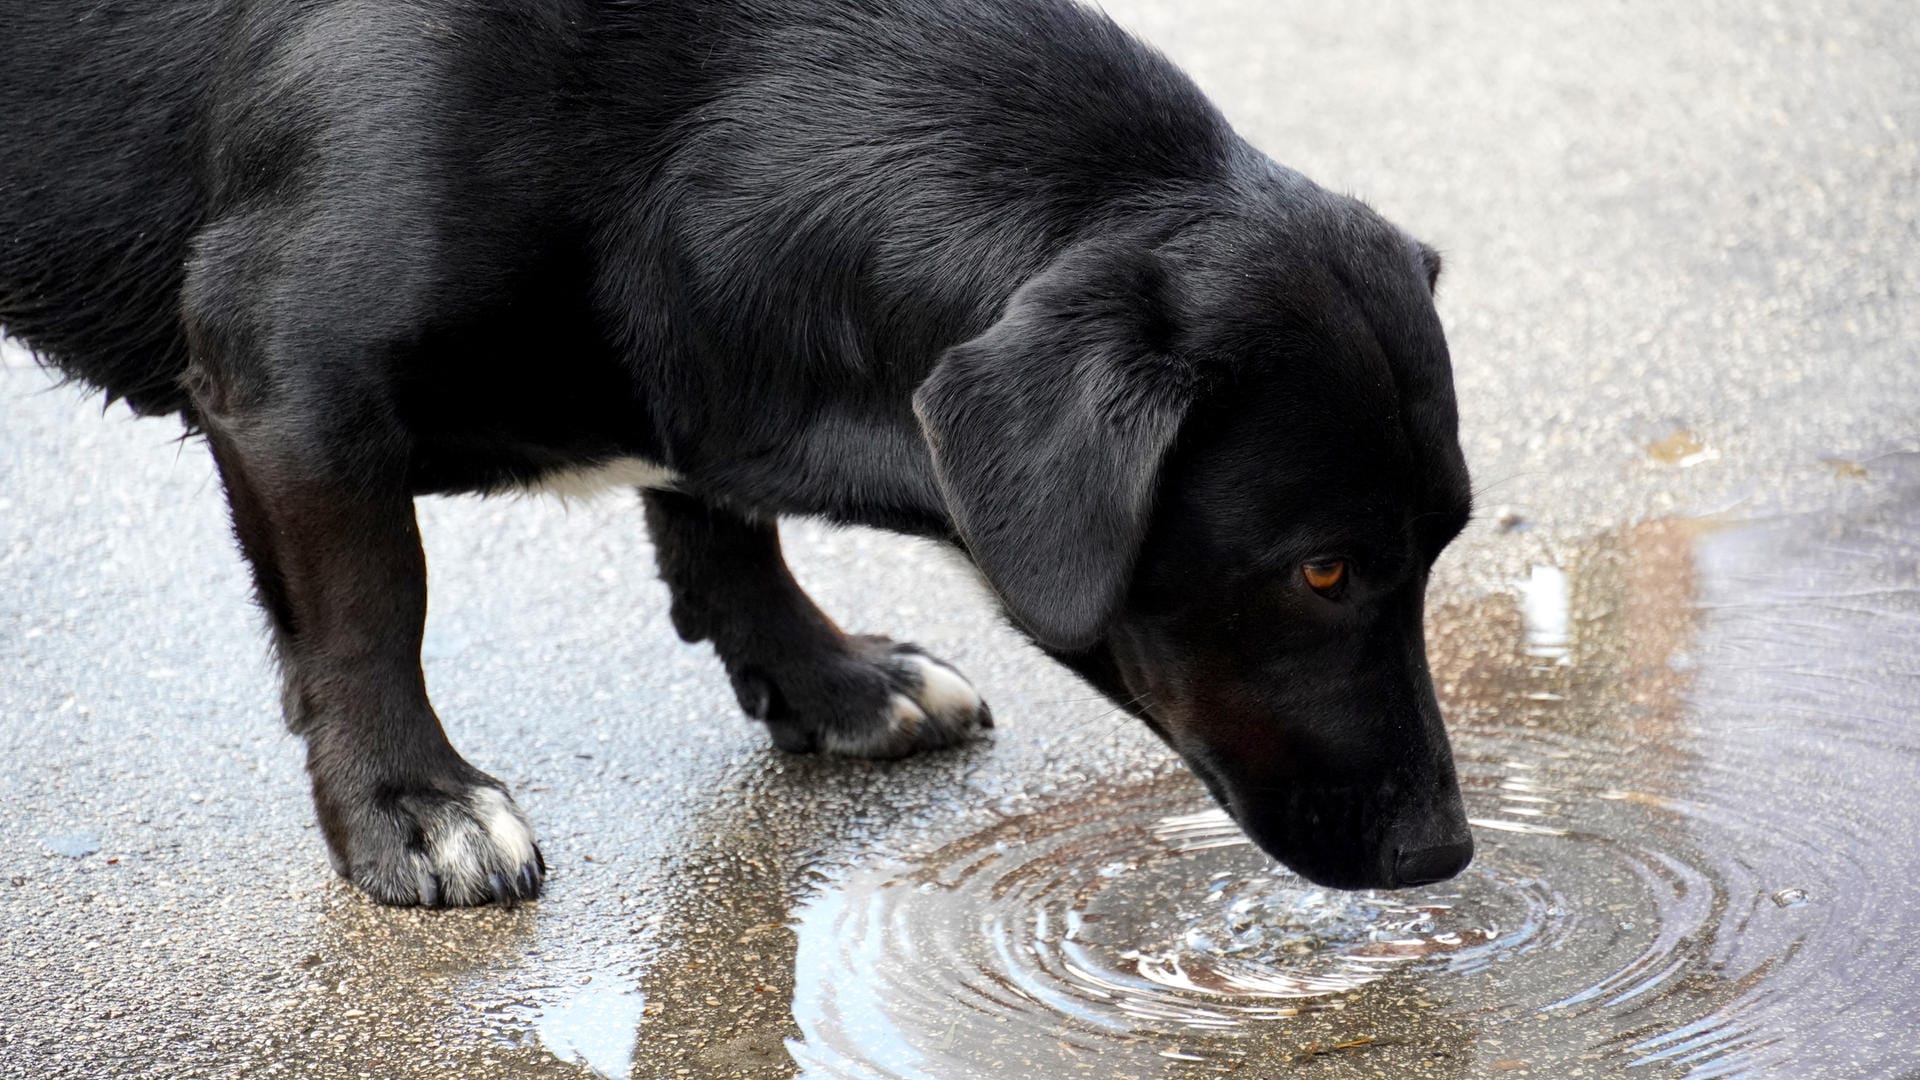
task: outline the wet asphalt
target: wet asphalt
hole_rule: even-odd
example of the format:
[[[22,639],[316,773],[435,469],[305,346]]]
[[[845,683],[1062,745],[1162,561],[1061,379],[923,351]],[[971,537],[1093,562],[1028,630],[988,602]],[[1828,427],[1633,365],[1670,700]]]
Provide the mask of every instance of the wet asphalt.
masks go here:
[[[468,759],[506,780],[535,821],[552,874],[546,899],[516,911],[403,912],[374,907],[331,876],[306,796],[299,746],[278,726],[275,679],[207,454],[165,421],[135,421],[53,381],[12,348],[0,360],[0,1076],[783,1077],[799,1073],[812,991],[796,975],[795,913],[878,860],[902,860],[1033,809],[1179,778],[1167,750],[1001,626],[970,574],[947,554],[902,538],[795,523],[785,533],[796,575],[845,627],[911,638],[969,672],[1000,720],[990,744],[891,765],[783,757],[739,713],[711,655],[676,641],[632,495],[567,505],[535,498],[423,500],[420,511],[434,587],[424,663],[440,714]],[[1880,498],[1920,446],[1920,24],[1902,1],[1668,5],[1396,0],[1363,6],[1110,0],[1107,10],[1182,63],[1253,142],[1326,185],[1356,193],[1446,253],[1441,295],[1481,514],[1440,565],[1435,606],[1493,612],[1540,566],[1652,521],[1813,521]],[[1235,1068],[1243,1075],[1527,1075],[1525,1056],[1484,1025],[1411,1021],[1377,1057],[1362,1044],[1327,1053],[1356,1022],[1306,1047],[1282,1034]],[[1855,673],[1875,700],[1920,709],[1892,668]],[[1920,1069],[1919,1051],[1880,1056],[1860,1076]],[[1744,685],[1737,650],[1701,682]],[[1920,906],[1879,916],[1920,929]],[[1601,1052],[1586,1074],[1625,1072]]]

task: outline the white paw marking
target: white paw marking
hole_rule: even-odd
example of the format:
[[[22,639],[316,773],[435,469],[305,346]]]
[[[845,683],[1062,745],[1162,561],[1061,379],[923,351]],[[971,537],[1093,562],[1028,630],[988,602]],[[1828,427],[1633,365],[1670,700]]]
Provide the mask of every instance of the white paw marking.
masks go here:
[[[664,467],[637,457],[621,457],[589,467],[548,473],[523,488],[529,493],[555,495],[563,500],[588,499],[612,490],[628,490],[636,488],[669,489],[678,481],[677,475]]]
[[[532,831],[518,808],[506,794],[492,787],[482,787],[475,790],[468,800],[469,806],[482,824],[498,849],[507,855],[509,864],[516,868],[534,860],[535,845]]]
[[[921,687],[917,694],[918,703],[925,711],[945,715],[969,715],[977,712],[983,705],[982,699],[972,685],[956,671],[927,657],[910,653],[902,657],[914,666],[921,681]]]
[[[522,866],[534,860],[535,845],[533,832],[519,810],[503,792],[491,787],[476,787],[465,800],[470,815],[447,814],[440,827],[426,838],[428,859],[433,871],[439,875],[445,895],[458,903],[490,894],[489,873],[516,874]]]

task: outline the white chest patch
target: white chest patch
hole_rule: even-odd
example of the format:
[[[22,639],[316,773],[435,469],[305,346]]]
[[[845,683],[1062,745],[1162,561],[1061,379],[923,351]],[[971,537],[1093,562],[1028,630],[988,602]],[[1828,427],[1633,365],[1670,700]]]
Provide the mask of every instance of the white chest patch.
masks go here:
[[[613,490],[627,490],[637,488],[670,489],[678,478],[672,471],[652,462],[639,458],[628,457],[615,459],[589,467],[550,473],[524,488],[528,493],[555,495],[564,500],[585,499]]]

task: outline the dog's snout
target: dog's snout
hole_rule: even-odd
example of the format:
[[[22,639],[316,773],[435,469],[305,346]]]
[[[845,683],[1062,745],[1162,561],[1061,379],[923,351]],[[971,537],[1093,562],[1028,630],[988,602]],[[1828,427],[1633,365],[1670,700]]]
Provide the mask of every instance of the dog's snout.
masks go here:
[[[1403,848],[1396,853],[1394,873],[1396,887],[1409,887],[1432,883],[1452,878],[1465,869],[1471,861],[1474,851],[1472,840],[1469,838],[1459,842],[1408,850]]]

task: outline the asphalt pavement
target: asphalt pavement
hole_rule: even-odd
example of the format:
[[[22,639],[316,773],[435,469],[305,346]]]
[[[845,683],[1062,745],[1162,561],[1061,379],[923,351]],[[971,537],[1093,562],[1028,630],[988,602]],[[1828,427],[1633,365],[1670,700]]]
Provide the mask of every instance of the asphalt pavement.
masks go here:
[[[738,713],[717,663],[673,636],[634,496],[422,500],[421,517],[433,583],[425,669],[442,718],[468,759],[506,780],[535,822],[552,874],[546,899],[517,911],[382,910],[332,877],[307,798],[299,745],[278,724],[276,682],[207,452],[167,421],[138,421],[52,379],[11,345],[0,363],[0,1076],[789,1076],[801,1071],[811,1014],[791,939],[804,906],[880,860],[905,859],[1025,812],[1128,785],[1181,782],[1166,749],[1003,627],[969,571],[915,540],[794,522],[785,533],[796,575],[845,627],[914,639],[970,674],[999,719],[991,743],[895,765],[786,758]],[[1186,66],[1251,141],[1325,185],[1355,193],[1446,253],[1441,296],[1481,515],[1440,566],[1435,599],[1471,611],[1607,532],[1667,518],[1761,521],[1848,505],[1920,438],[1920,19],[1900,0],[1608,4],[1397,0],[1359,6],[1217,0],[1109,0],[1106,10]],[[1452,1075],[1529,1074],[1470,1025],[1434,1034]],[[1245,1072],[1374,1067],[1358,1043],[1338,1055],[1236,1059]],[[1415,1074],[1436,1055],[1412,1051],[1392,1075]],[[1593,1076],[1627,1068],[1601,1051]]]

